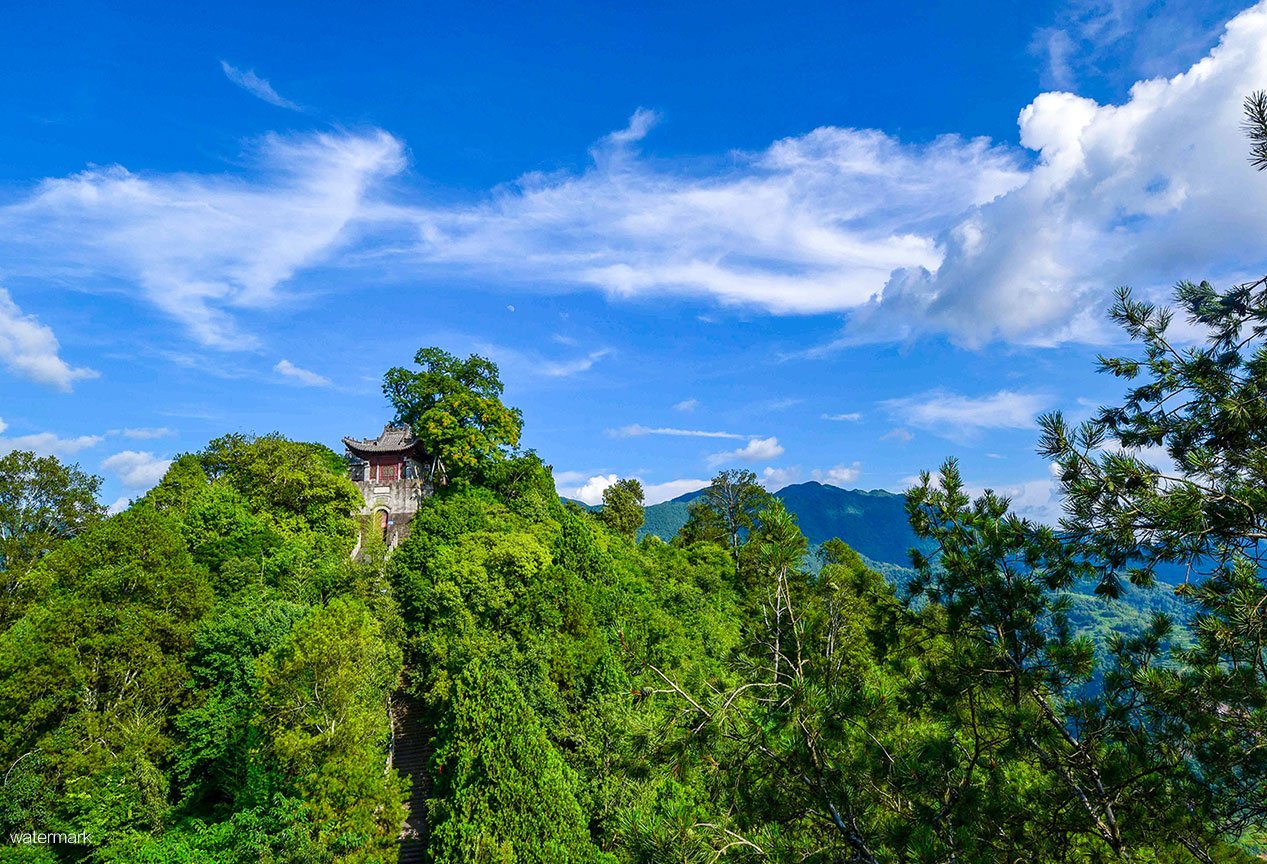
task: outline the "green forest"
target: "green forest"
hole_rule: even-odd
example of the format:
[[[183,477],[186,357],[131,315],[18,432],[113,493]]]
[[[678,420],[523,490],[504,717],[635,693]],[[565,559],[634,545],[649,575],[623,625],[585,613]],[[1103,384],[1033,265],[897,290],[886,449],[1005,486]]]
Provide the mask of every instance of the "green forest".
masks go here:
[[[98,479],[54,459],[17,451],[0,458],[0,813],[4,860],[39,862],[393,862],[409,847],[414,860],[437,862],[1229,862],[1253,860],[1267,825],[1267,593],[1256,557],[1267,525],[1266,281],[1221,292],[1207,284],[1179,286],[1177,308],[1211,333],[1205,345],[1175,349],[1166,335],[1173,313],[1120,294],[1113,315],[1139,349],[1099,363],[1127,384],[1125,400],[1077,426],[1047,415],[1038,449],[1058,466],[1069,518],[1057,529],[1020,520],[996,494],[969,495],[953,458],[904,498],[916,545],[901,578],[886,578],[840,539],[811,545],[783,500],[765,492],[750,472],[724,472],[686,506],[686,520],[670,541],[644,533],[642,490],[635,479],[614,483],[597,511],[559,500],[549,466],[519,449],[521,414],[504,404],[496,365],[430,348],[383,378],[390,409],[433,452],[442,480],[416,513],[407,541],[390,551],[356,517],[362,501],[340,453],[273,435],[227,435],[177,459],[158,486],[109,518],[96,501]],[[1133,625],[1090,626],[1104,604],[1160,592],[1181,617],[1138,605]],[[1176,467],[1168,473],[1129,454],[1142,445],[1163,445]],[[408,743],[425,751],[422,770],[403,776],[392,760]],[[1177,587],[1156,584],[1155,569],[1181,562],[1197,574]],[[409,807],[423,807],[419,837],[400,838]],[[402,732],[391,719],[401,699],[413,706],[415,722]],[[23,844],[21,832],[57,832],[65,843]]]

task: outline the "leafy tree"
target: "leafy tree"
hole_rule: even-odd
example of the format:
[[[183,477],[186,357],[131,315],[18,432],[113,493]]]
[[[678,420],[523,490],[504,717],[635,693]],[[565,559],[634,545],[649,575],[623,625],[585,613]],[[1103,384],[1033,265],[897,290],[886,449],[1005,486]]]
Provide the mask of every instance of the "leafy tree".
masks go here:
[[[97,500],[101,479],[85,473],[76,465],[66,466],[54,457],[40,457],[31,452],[16,450],[0,456],[0,626],[18,616],[21,606],[18,596],[21,574],[62,541],[79,533],[92,525],[105,514]]]
[[[430,851],[435,864],[478,864],[513,861],[525,864],[563,864],[604,860],[590,840],[584,815],[577,802],[578,783],[546,736],[512,678],[497,669],[478,665],[469,666],[455,687],[455,698],[446,714],[438,737],[443,743],[434,756],[435,775],[440,779],[432,811],[435,826],[430,838]]]
[[[720,539],[735,560],[739,561],[740,549],[749,532],[755,527],[759,513],[771,497],[758,482],[754,472],[746,470],[726,470],[714,477],[702,496],[691,503],[687,523],[681,532],[685,542]]]
[[[642,485],[636,478],[619,479],[605,489],[602,496],[603,504],[599,517],[613,532],[630,540],[635,539],[637,531],[642,525],[644,520],[643,500],[644,496]]]
[[[262,724],[291,792],[303,799],[315,832],[315,839],[342,861],[376,861],[394,845],[394,834],[403,820],[403,793],[394,771],[385,770],[389,731],[385,703],[400,674],[400,655],[383,637],[381,627],[361,602],[339,598],[299,622],[286,640],[273,648],[258,662]]]
[[[406,424],[433,459],[430,473],[469,472],[485,460],[495,461],[503,456],[505,449],[518,446],[522,425],[520,410],[506,407],[500,399],[503,389],[496,364],[475,354],[463,361],[437,347],[421,348],[413,358],[420,371],[395,366],[384,374],[383,391],[391,403],[397,421]]]

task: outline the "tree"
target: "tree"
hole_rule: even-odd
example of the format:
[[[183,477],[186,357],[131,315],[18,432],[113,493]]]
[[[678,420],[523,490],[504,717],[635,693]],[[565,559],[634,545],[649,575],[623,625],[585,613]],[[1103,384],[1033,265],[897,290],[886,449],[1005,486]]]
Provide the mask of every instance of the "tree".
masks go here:
[[[1139,661],[1133,677],[1139,699],[1159,738],[1181,743],[1200,773],[1204,799],[1225,831],[1234,833],[1267,820],[1267,761],[1260,744],[1267,732],[1267,655],[1265,651],[1267,587],[1262,568],[1267,550],[1267,300],[1266,278],[1221,292],[1208,283],[1179,283],[1174,296],[1190,322],[1209,334],[1203,346],[1178,348],[1168,333],[1175,312],[1133,299],[1129,289],[1121,289],[1111,315],[1142,348],[1142,357],[1100,358],[1101,369],[1132,384],[1121,405],[1104,407],[1090,420],[1072,428],[1058,413],[1043,417],[1040,453],[1056,463],[1067,512],[1061,524],[1066,539],[1103,564],[1098,591],[1114,597],[1120,590],[1122,573],[1137,584],[1152,585],[1156,568],[1163,563],[1183,565],[1188,575],[1176,591],[1194,604],[1194,645],[1163,664],[1151,651],[1150,662]],[[1157,622],[1165,636],[1167,622]]]
[[[454,699],[446,712],[437,738],[443,743],[432,758],[439,784],[432,814],[435,823],[430,842],[431,859],[440,864],[490,864],[513,861],[522,864],[568,864],[605,860],[591,842],[583,813],[577,801],[578,782],[547,737],[512,677],[499,670],[480,664],[469,665],[456,685]]]
[[[606,488],[602,495],[603,505],[599,517],[613,532],[630,540],[635,539],[637,531],[644,523],[644,494],[641,482],[633,478],[625,478],[617,481]]]
[[[396,366],[384,374],[383,389],[395,413],[395,420],[408,426],[432,458],[431,473],[441,472],[441,476],[473,469],[482,461],[500,459],[506,448],[518,447],[522,426],[522,416],[519,410],[505,406],[500,399],[503,389],[496,364],[483,357],[471,354],[465,361],[436,347],[421,348],[413,358],[420,371]]]
[[[18,595],[21,574],[60,543],[91,526],[104,515],[104,508],[96,501],[102,479],[86,474],[76,465],[65,465],[54,457],[40,457],[31,452],[16,450],[0,457],[0,626],[18,616],[20,605]]]
[[[716,475],[701,497],[690,504],[687,524],[680,533],[687,542],[718,539],[731,553],[737,563],[741,547],[748,534],[757,524],[757,515],[772,496],[758,483],[755,473],[747,470],[726,470]]]

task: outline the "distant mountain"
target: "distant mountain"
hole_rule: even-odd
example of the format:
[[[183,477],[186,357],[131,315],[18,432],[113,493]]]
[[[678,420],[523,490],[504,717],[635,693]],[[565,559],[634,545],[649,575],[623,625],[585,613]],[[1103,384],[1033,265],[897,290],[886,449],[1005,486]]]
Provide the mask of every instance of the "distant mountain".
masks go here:
[[[909,548],[927,545],[916,538],[907,521],[904,496],[882,490],[848,490],[815,481],[786,486],[775,494],[797,518],[801,529],[811,544],[816,545],[837,536],[869,560],[903,567],[909,566]],[[689,503],[703,493],[701,489],[646,508],[644,525],[638,536],[652,534],[670,540],[686,522]]]

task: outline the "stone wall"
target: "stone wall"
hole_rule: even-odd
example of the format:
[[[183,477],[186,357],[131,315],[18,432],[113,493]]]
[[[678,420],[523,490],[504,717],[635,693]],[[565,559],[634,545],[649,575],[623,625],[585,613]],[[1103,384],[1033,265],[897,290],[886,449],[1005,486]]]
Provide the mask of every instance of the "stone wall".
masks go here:
[[[385,483],[370,481],[353,481],[362,493],[365,502],[361,514],[370,516],[384,510],[388,513],[388,545],[394,548],[408,536],[409,526],[420,502],[432,492],[431,486],[421,479],[412,478]],[[372,526],[377,530],[377,523],[373,521]]]

